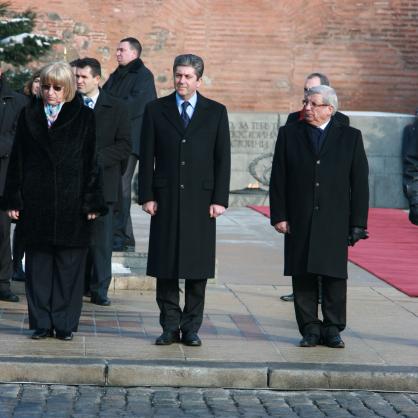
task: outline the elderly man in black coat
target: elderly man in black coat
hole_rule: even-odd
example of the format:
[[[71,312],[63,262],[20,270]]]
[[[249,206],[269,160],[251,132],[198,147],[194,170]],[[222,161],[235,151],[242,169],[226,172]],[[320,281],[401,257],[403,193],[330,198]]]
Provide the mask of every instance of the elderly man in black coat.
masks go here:
[[[0,171],[0,198],[3,194],[9,160],[9,157],[12,149],[18,117],[21,110],[27,102],[27,98],[12,91],[1,77],[1,68],[0,71]],[[10,240],[10,219],[5,212],[0,210],[0,300],[15,302],[19,301],[19,297],[10,290],[10,280],[12,276],[12,264]]]
[[[198,333],[203,317],[205,291],[207,278],[214,277],[216,218],[224,212],[228,204],[230,173],[230,139],[227,112],[225,106],[202,96],[197,91],[201,83],[204,66],[201,58],[191,54],[176,56],[173,68],[176,92],[148,104],[145,111],[141,145],[139,172],[139,203],[143,205],[143,210],[152,215],[151,222],[147,274],[157,278],[157,300],[160,310],[160,323],[164,331],[156,341],[156,345],[166,345],[180,341],[180,330],[183,344],[191,346],[202,345]],[[183,311],[179,305],[179,278],[185,279],[185,305]]]
[[[119,65],[103,86],[103,90],[125,102],[130,112],[132,152],[127,162],[122,179],[122,189],[118,211],[113,219],[114,229],[113,247],[114,251],[123,251],[135,247],[135,241],[130,213],[131,202],[132,182],[139,155],[140,141],[143,116],[145,105],[156,98],[156,92],[153,75],[140,58],[142,51],[142,46],[136,38],[129,37],[121,40],[117,48],[116,57]]]
[[[343,348],[344,343],[339,334],[346,326],[347,264],[348,246],[367,236],[366,232],[368,211],[368,165],[360,130],[339,124],[333,117],[339,105],[335,90],[327,86],[318,86],[308,90],[304,105],[305,120],[280,127],[273,160],[270,188],[271,223],[278,232],[285,234],[285,275],[291,275],[295,298],[295,311],[299,330],[303,337],[299,346],[310,347],[322,343],[330,347]],[[323,294],[322,307],[323,321],[318,318],[318,276],[322,276]]]

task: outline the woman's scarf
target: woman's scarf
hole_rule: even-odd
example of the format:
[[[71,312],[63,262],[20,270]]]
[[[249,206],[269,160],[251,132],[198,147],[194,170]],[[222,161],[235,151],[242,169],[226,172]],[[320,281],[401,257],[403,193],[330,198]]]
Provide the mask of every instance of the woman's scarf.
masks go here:
[[[48,128],[50,128],[57,118],[60,111],[64,103],[61,103],[56,105],[46,104],[44,105],[44,109],[47,120],[48,126]]]

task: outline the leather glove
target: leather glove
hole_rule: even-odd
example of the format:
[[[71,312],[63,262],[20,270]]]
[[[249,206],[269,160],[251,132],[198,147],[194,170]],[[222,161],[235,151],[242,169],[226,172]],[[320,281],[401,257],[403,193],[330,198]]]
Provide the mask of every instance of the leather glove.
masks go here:
[[[418,225],[418,205],[415,204],[410,206],[409,217],[410,222],[415,225]]]
[[[348,245],[350,246],[354,246],[356,242],[357,242],[361,239],[368,239],[369,237],[368,233],[364,228],[356,227],[352,227],[349,234],[348,239]]]

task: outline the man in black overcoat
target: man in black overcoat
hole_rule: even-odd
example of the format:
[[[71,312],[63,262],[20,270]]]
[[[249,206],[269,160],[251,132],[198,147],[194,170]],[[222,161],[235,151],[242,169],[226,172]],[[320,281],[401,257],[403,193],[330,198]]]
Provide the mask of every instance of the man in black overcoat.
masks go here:
[[[0,199],[3,194],[10,154],[12,149],[17,122],[20,112],[27,102],[26,97],[11,90],[1,76],[1,68],[0,70]],[[0,210],[0,300],[15,302],[19,301],[19,297],[10,290],[10,282],[12,275],[12,264],[10,238],[10,219],[5,212]]]
[[[76,70],[77,90],[81,94],[85,105],[94,109],[96,124],[96,146],[99,163],[103,171],[103,188],[105,200],[109,210],[107,215],[95,219],[92,230],[92,242],[87,260],[86,275],[86,288],[91,292],[91,302],[103,306],[108,306],[112,303],[108,297],[108,289],[111,281],[112,273],[111,261],[112,257],[113,232],[112,223],[114,206],[118,199],[121,184],[122,168],[131,154],[130,125],[129,110],[124,102],[111,96],[105,91],[99,88],[101,76],[101,65],[95,58],[83,58],[76,61]]]
[[[134,249],[135,243],[130,213],[132,186],[132,182],[139,155],[142,122],[145,105],[156,98],[156,92],[153,75],[140,58],[142,51],[142,46],[137,39],[129,37],[121,40],[117,48],[116,55],[118,66],[103,86],[103,90],[124,101],[129,108],[131,123],[131,133],[132,151],[124,170],[120,200],[113,222],[114,235],[113,246],[114,251],[121,251]]]
[[[331,87],[321,85],[308,90],[304,105],[305,119],[280,128],[274,154],[270,186],[271,223],[278,232],[285,234],[285,262],[284,275],[291,275],[295,299],[295,311],[299,330],[303,337],[299,346],[310,347],[322,343],[330,347],[343,348],[345,344],[339,335],[346,325],[347,265],[348,245],[354,245],[359,239],[366,238],[369,193],[368,188],[368,165],[360,130],[339,124],[333,117],[338,107],[337,95]],[[322,321],[318,316],[318,276],[322,277]]]
[[[330,84],[328,77],[322,73],[315,72],[308,75],[305,80],[304,87],[304,97],[310,88],[315,87],[320,85],[324,85],[329,86]],[[304,120],[304,107],[300,110],[289,114],[285,124],[293,123],[300,120]],[[333,115],[334,119],[343,125],[349,126],[350,122],[349,117],[342,113],[338,111]],[[290,294],[283,295],[279,298],[284,301],[293,302],[294,300],[294,296],[293,292]],[[319,298],[318,300],[321,304],[322,296],[321,283],[321,279],[318,280],[319,288]]]
[[[197,332],[202,324],[207,277],[214,277],[215,259],[216,218],[224,212],[228,204],[230,173],[230,138],[227,111],[224,105],[208,99],[197,92],[201,84],[204,66],[202,59],[195,55],[187,54],[176,57],[173,67],[175,92],[148,104],[145,111],[141,143],[139,171],[139,202],[145,211],[152,216],[151,221],[147,274],[157,278],[156,298],[160,311],[160,323],[164,331],[156,341],[156,345],[166,345],[180,341],[180,330],[182,343],[194,347],[202,344]],[[179,305],[179,282],[180,278],[185,279],[185,304],[182,310]]]

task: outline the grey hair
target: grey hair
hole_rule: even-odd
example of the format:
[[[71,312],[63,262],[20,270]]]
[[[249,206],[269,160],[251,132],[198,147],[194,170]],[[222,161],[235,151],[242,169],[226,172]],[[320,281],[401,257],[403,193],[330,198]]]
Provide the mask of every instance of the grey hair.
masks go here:
[[[195,70],[195,74],[199,80],[203,75],[204,69],[204,63],[202,58],[196,55],[190,54],[184,54],[176,57],[174,61],[173,68],[173,73],[175,73],[178,66],[190,66]]]
[[[311,88],[305,93],[308,97],[316,94],[320,94],[322,96],[324,104],[329,105],[333,107],[333,111],[332,113],[333,115],[337,112],[338,108],[338,99],[337,95],[335,91],[332,87],[324,85],[320,85]]]

